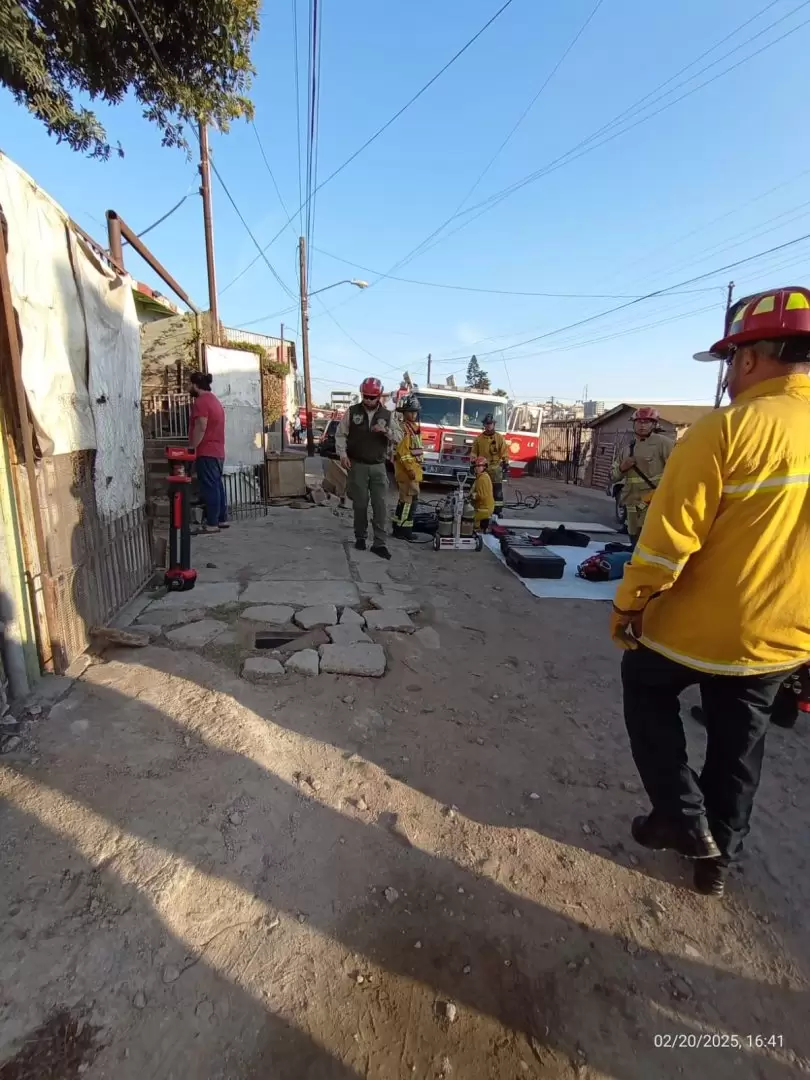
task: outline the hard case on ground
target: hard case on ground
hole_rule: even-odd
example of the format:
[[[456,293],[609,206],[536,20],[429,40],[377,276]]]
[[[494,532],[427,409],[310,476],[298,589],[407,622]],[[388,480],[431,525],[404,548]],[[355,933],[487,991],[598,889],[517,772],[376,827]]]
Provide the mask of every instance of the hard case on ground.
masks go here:
[[[534,547],[530,546],[522,547],[511,546],[505,555],[507,565],[519,575],[526,578],[539,578],[558,579],[562,578],[565,567],[565,559],[543,547]]]

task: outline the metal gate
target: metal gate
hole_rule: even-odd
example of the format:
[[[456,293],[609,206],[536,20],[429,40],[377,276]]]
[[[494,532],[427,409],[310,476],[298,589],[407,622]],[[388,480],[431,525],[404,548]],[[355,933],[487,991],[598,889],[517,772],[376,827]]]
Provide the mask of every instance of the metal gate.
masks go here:
[[[579,420],[549,421],[541,426],[539,434],[539,447],[535,470],[537,476],[562,481],[566,483],[577,483],[583,448],[583,422]]]

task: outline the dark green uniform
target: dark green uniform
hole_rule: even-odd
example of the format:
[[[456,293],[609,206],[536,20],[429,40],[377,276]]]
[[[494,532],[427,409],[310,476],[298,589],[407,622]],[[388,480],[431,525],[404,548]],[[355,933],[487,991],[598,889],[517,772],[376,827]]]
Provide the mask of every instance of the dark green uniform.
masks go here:
[[[391,431],[392,414],[381,405],[369,419],[368,410],[361,404],[355,404],[348,409],[341,424],[343,433],[339,429],[337,443],[345,431],[346,453],[351,463],[348,475],[347,492],[353,503],[355,538],[365,540],[368,527],[368,505],[371,501],[374,542],[374,546],[386,546],[387,509],[386,502],[388,482],[385,462],[388,454]],[[380,422],[385,425],[385,433],[372,431],[371,427]]]

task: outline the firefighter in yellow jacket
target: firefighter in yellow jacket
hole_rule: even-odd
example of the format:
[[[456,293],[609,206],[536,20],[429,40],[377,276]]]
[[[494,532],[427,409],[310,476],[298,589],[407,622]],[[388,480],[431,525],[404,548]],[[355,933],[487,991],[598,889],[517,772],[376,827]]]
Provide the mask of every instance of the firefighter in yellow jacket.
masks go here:
[[[495,501],[492,482],[488,472],[488,461],[483,455],[472,459],[471,463],[475,477],[471,490],[470,496],[474,509],[474,528],[482,532],[486,532],[495,508]]]
[[[504,504],[503,481],[509,466],[508,447],[504,436],[496,431],[494,415],[490,413],[484,417],[484,432],[477,436],[473,442],[471,450],[471,458],[484,457],[487,461],[487,470],[492,482],[494,497],[494,513],[497,517],[502,513]]]
[[[653,849],[670,848],[695,859],[695,887],[704,894],[722,896],[729,865],[742,848],[760,778],[766,731],[777,692],[786,675],[810,659],[810,512],[810,289],[794,287],[759,294],[739,302],[730,312],[726,335],[698,359],[725,359],[730,405],[698,420],[677,445],[652,500],[635,552],[616,593],[611,628],[613,639],[625,651],[622,666],[625,719],[634,758],[652,805],[651,814],[634,819],[631,831],[638,842]],[[678,696],[693,684],[700,687],[707,732],[707,753],[700,777],[689,767]]]
[[[413,519],[423,477],[423,451],[419,420],[420,403],[412,393],[400,397],[397,406],[398,417],[401,421],[400,439],[396,444],[394,452],[394,467],[399,499],[392,521],[393,536],[409,540],[413,537]]]
[[[622,480],[621,504],[627,509],[627,530],[633,544],[637,541],[652,494],[660,481],[664,468],[674,446],[674,440],[656,431],[655,427],[660,418],[657,410],[653,407],[644,406],[637,409],[632,416],[634,436],[633,440],[620,454],[613,467],[612,474],[614,481]]]

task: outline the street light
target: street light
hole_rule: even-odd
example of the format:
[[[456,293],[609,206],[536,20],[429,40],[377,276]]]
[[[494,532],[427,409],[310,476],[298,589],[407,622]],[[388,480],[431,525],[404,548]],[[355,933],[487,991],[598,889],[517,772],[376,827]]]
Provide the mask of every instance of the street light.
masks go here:
[[[308,298],[306,264],[306,240],[302,236],[299,240],[299,258],[301,326],[304,378],[305,404],[307,435],[307,455],[311,457],[314,453],[313,416],[309,353],[308,328]],[[310,295],[316,295],[342,284],[349,284],[362,289],[368,288],[370,283],[359,279],[344,279],[317,290]]]

